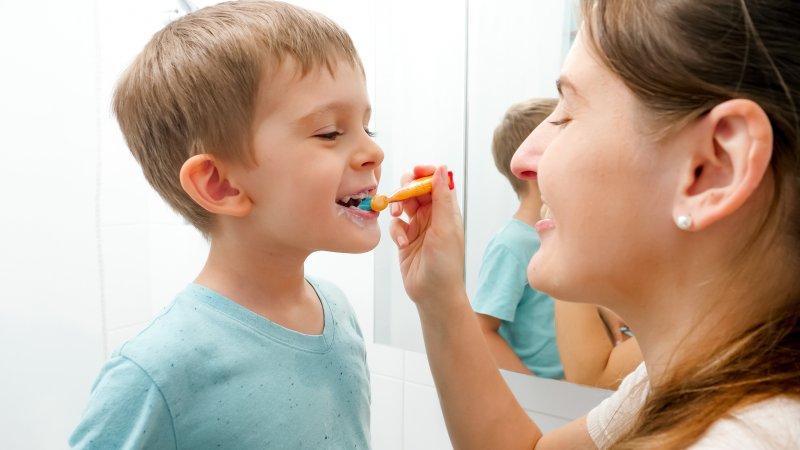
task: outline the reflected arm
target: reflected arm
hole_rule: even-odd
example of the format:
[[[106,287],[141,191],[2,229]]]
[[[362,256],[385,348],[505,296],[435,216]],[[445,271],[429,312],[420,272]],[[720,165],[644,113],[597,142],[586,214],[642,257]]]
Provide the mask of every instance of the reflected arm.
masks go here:
[[[519,358],[506,341],[498,332],[500,326],[502,321],[495,317],[488,315],[477,313],[478,321],[491,353],[500,368],[516,372],[533,375],[533,373]]]
[[[555,304],[555,313],[556,333],[559,350],[567,381],[609,389],[616,389],[623,378],[637,367],[642,359],[636,338],[629,338],[614,347],[608,333],[595,305],[572,303],[557,300]]]

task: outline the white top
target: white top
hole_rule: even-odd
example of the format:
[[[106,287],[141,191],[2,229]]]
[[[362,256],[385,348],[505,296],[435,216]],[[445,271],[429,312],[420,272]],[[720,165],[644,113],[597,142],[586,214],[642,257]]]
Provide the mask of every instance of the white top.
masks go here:
[[[694,450],[729,449],[800,449],[800,400],[786,397],[775,397],[733,411],[730,416],[716,421],[696,443],[689,448]],[[632,425],[649,392],[649,383],[645,366],[643,362],[637,369],[625,378],[617,391],[589,412],[587,416],[588,431],[598,449],[604,450]]]

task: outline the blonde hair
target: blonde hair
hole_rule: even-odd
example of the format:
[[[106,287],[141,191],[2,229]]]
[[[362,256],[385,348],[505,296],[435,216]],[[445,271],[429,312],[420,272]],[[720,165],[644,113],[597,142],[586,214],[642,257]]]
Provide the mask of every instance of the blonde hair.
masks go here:
[[[347,32],[323,15],[281,2],[267,1],[236,1],[210,6],[177,19],[155,34],[120,79],[113,96],[113,109],[130,150],[140,165],[147,180],[168,204],[205,235],[210,235],[212,215],[192,200],[180,186],[179,175],[183,163],[194,154],[209,153],[225,161],[253,162],[250,143],[255,101],[265,75],[275,72],[286,59],[291,58],[298,64],[300,75],[323,66],[332,72],[340,60],[364,71],[361,62]]]
[[[795,0],[729,0],[659,1],[657,7],[646,1],[583,0],[584,28],[589,45],[605,66],[628,86],[646,110],[644,117],[664,137],[697,119],[717,105],[730,99],[743,98],[756,102],[768,115],[773,130],[773,149],[770,167],[773,194],[759,227],[739,243],[745,264],[729,278],[758,279],[761,291],[745,294],[753,303],[765,296],[776,296],[779,305],[747,329],[718,345],[709,343],[709,352],[681,361],[681,366],[652,389],[632,429],[611,447],[617,449],[680,449],[689,447],[699,439],[713,423],[729,414],[733,409],[777,396],[800,396],[800,285],[796,276],[800,266],[800,175],[800,45],[800,30],[795,22],[800,13],[800,3]],[[764,265],[764,258],[780,254],[779,261]]]
[[[523,101],[512,105],[506,112],[500,124],[495,128],[492,143],[492,153],[495,165],[500,173],[508,180],[518,197],[525,193],[527,189],[527,183],[518,178],[511,172],[510,163],[513,156],[522,143],[534,129],[552,113],[558,103],[558,99],[542,98]]]

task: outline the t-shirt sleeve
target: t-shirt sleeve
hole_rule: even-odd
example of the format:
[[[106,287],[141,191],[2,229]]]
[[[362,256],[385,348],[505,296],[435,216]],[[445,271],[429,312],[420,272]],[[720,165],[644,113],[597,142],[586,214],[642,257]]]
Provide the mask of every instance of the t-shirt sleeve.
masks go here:
[[[596,446],[601,450],[606,449],[622,435],[633,423],[640,411],[646,399],[649,389],[645,364],[641,363],[638,367],[623,380],[618,390],[590,411],[587,416],[587,427],[590,435]]]
[[[144,370],[128,359],[121,356],[116,356],[107,362],[94,385],[89,401],[82,418],[69,440],[70,448],[77,449],[173,449],[177,448],[171,414],[161,392]]]
[[[527,261],[523,262],[507,247],[500,245],[490,245],[485,251],[479,272],[476,292],[472,300],[473,309],[479,313],[492,316],[510,322],[514,320],[517,307],[523,295],[524,290],[528,283],[527,278]]]

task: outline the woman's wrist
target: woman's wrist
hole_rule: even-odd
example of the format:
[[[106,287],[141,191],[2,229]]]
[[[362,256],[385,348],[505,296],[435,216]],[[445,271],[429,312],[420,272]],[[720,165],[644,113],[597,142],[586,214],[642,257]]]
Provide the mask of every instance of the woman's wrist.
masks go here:
[[[431,321],[436,322],[449,321],[463,313],[473,314],[466,292],[463,285],[458,287],[449,289],[440,289],[435,295],[420,301],[416,302],[418,313],[422,321]]]

